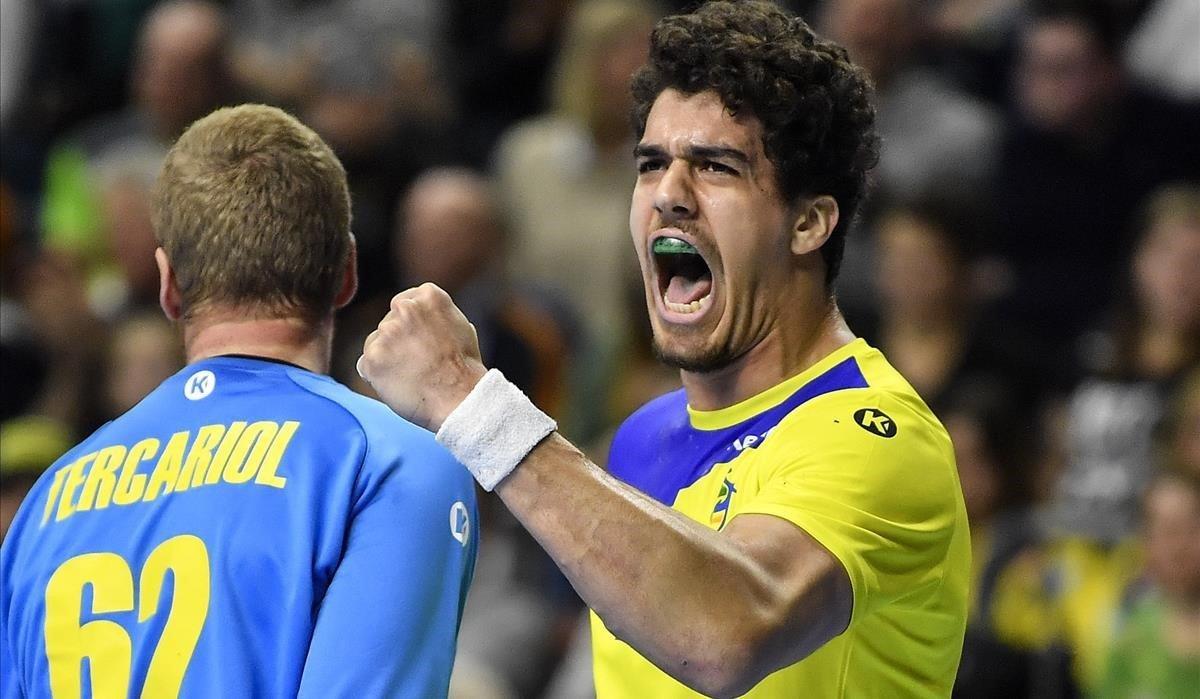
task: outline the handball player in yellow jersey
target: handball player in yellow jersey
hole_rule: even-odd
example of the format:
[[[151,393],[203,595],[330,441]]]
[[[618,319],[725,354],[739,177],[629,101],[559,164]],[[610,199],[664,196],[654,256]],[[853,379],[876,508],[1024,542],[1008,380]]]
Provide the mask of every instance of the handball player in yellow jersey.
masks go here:
[[[947,697],[952,690],[966,622],[969,549],[967,522],[949,438],[928,407],[880,353],[852,335],[832,294],[847,228],[863,195],[866,172],[878,159],[870,84],[842,48],[816,37],[806,24],[767,2],[713,2],[688,15],[665,18],[652,33],[650,62],[634,77],[637,179],[630,214],[657,351],[682,373],[683,390],[654,400],[625,421],[614,442],[608,473],[592,464],[501,375],[482,366],[473,329],[441,290],[429,285],[401,292],[365,346],[359,369],[397,413],[431,429],[488,490],[494,490],[557,562],[591,609],[598,697]]]

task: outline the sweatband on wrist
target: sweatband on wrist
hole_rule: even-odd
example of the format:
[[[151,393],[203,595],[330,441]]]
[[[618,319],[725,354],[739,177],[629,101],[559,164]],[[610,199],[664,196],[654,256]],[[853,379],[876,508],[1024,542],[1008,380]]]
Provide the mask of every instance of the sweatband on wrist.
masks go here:
[[[463,401],[444,420],[435,437],[453,456],[466,466],[485,491],[490,491],[516,467],[534,447],[557,428],[555,421],[538,409],[520,389],[506,379],[500,371],[491,368]]]

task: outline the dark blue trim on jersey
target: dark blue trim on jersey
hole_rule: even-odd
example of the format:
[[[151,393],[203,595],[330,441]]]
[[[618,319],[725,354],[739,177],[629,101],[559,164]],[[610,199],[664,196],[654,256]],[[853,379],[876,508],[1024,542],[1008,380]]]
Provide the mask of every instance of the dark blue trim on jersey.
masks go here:
[[[851,356],[805,384],[781,403],[740,423],[719,430],[698,430],[690,424],[684,390],[680,389],[655,399],[634,413],[618,430],[611,447],[608,470],[614,476],[664,504],[671,505],[679,492],[710,472],[715,465],[732,461],[739,453],[736,442],[750,436],[758,437],[757,447],[765,434],[798,407],[817,397],[841,390],[869,387],[855,358]]]
[[[219,355],[215,355],[214,358],[222,358],[243,359],[260,361],[283,365],[299,369],[313,373],[312,370],[298,364],[278,358],[259,355],[236,353],[227,353]]]

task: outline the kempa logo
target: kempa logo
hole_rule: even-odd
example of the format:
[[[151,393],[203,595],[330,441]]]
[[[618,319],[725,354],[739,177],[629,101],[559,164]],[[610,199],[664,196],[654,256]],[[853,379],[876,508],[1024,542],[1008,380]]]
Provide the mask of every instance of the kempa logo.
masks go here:
[[[896,423],[882,411],[874,408],[863,408],[854,413],[854,419],[857,424],[864,429],[883,438],[890,438],[896,435],[898,429]]]
[[[184,390],[185,397],[193,401],[205,398],[212,393],[215,388],[216,380],[215,374],[211,371],[207,370],[202,370],[189,377],[185,383]]]
[[[467,508],[464,503],[460,501],[456,501],[451,508],[450,513],[450,528],[452,536],[463,546],[467,544],[470,533],[470,520]]]

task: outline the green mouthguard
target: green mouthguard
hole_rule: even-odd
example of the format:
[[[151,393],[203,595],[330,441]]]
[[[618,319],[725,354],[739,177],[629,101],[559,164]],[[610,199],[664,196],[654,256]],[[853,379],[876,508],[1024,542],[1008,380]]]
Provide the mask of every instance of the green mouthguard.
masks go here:
[[[687,242],[677,238],[671,237],[664,237],[656,240],[653,244],[653,252],[656,254],[699,254],[697,249]]]

